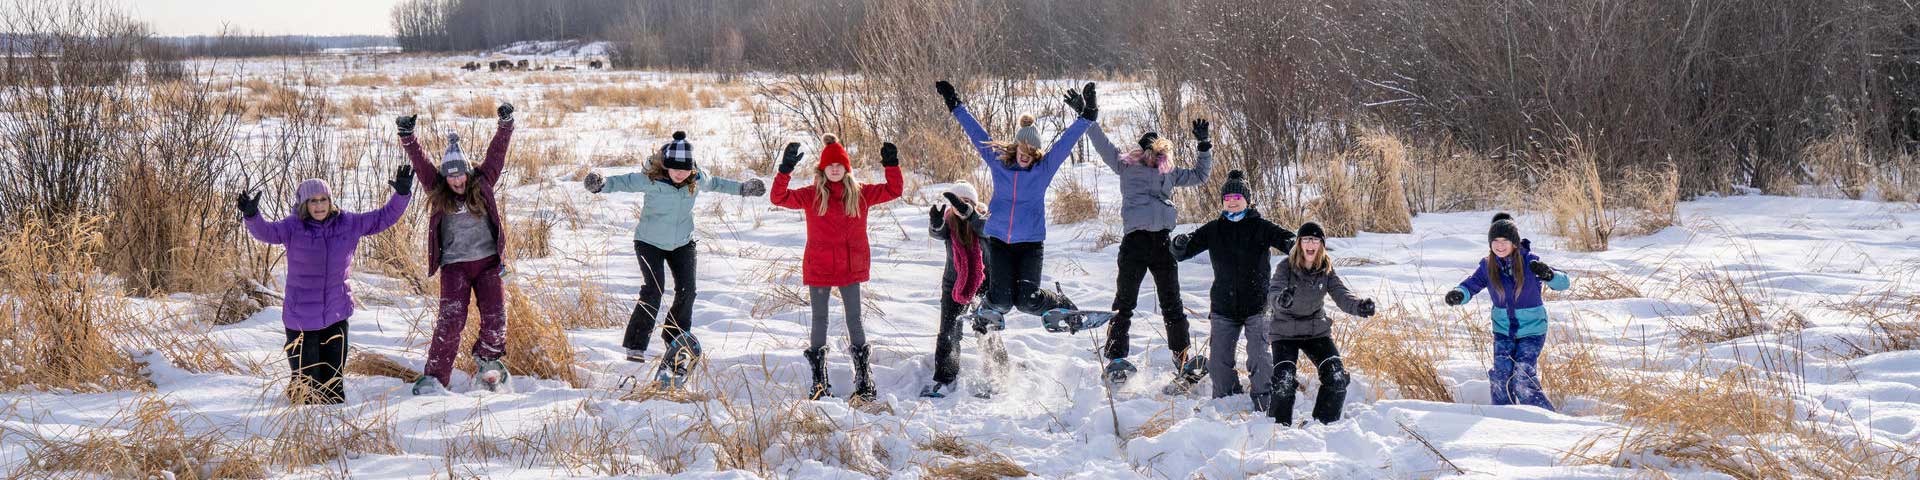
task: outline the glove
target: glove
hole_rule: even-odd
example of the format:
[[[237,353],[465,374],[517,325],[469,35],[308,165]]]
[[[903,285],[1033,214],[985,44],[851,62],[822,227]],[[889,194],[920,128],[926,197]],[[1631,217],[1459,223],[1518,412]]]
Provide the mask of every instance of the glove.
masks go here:
[[[1356,312],[1357,316],[1364,318],[1372,317],[1376,312],[1376,305],[1373,299],[1365,299],[1358,303],[1356,307]]]
[[[973,212],[973,207],[963,199],[958,197],[955,193],[947,192],[942,194],[948,203],[955,211],[957,216],[961,218],[966,218],[972,216]]]
[[[1466,300],[1465,294],[1459,290],[1455,289],[1448,292],[1445,297],[1445,303],[1450,306],[1462,305]]]
[[[259,215],[258,208],[259,199],[261,194],[254,191],[242,192],[237,197],[237,208],[243,214],[243,219],[255,217]]]
[[[764,182],[756,178],[750,179],[743,183],[740,190],[741,196],[754,197],[764,195],[768,192]]]
[[[1528,263],[1528,269],[1537,277],[1542,281],[1552,281],[1556,276],[1556,272],[1549,266],[1540,260],[1535,260]]]
[[[1077,89],[1067,89],[1063,101],[1078,115],[1083,113],[1085,108],[1085,99]]]
[[[955,109],[962,103],[957,94],[953,86],[948,82],[944,80],[936,82],[936,90],[941,96],[944,103],[950,112]]]
[[[1293,298],[1296,291],[1295,287],[1289,286],[1281,292],[1277,303],[1284,309],[1290,309],[1293,305]]]
[[[778,172],[782,174],[791,174],[795,167],[804,156],[799,150],[800,144],[796,142],[790,142],[785,148],[781,162],[778,168]]]
[[[601,192],[605,185],[605,178],[595,172],[589,172],[583,180],[583,184],[586,190],[596,194]]]
[[[1096,87],[1094,83],[1090,82],[1083,87],[1082,98],[1084,102],[1084,106],[1080,111],[1080,117],[1084,118],[1090,121],[1096,121],[1098,114]]]
[[[930,206],[929,215],[929,226],[932,227],[937,228],[943,224],[944,220],[944,209],[938,205]]]
[[[402,196],[406,196],[410,195],[415,173],[410,165],[402,165],[397,168],[394,179],[388,183],[394,189],[395,193]]]
[[[883,143],[881,150],[881,163],[883,167],[891,168],[899,166],[898,151],[896,145],[890,143]]]
[[[409,115],[397,117],[395,122],[398,128],[398,135],[402,137],[409,137],[413,135],[417,120],[417,115]]]
[[[496,110],[500,123],[509,123],[513,122],[513,114],[515,111],[515,107],[510,103],[502,103]]]
[[[1191,234],[1180,234],[1174,236],[1171,242],[1171,244],[1175,252],[1184,252],[1190,244],[1191,238]]]
[[[1210,140],[1210,125],[1208,121],[1204,119],[1197,119],[1192,122],[1192,133],[1198,144],[1198,150],[1202,152],[1210,151],[1212,147]]]

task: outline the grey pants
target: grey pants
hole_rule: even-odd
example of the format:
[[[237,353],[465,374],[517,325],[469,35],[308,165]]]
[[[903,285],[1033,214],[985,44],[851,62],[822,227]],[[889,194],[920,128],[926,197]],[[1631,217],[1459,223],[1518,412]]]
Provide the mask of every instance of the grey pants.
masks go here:
[[[814,348],[822,347],[826,344],[828,328],[828,305],[831,287],[809,287],[812,312],[810,334],[810,346]],[[839,287],[845,311],[846,323],[852,346],[861,346],[866,344],[861,318],[861,295],[859,282]]]
[[[1256,395],[1269,393],[1271,389],[1271,370],[1273,366],[1266,338],[1268,328],[1266,315],[1235,319],[1216,314],[1210,316],[1209,347],[1212,355],[1208,360],[1208,370],[1213,386],[1213,395],[1217,398],[1238,393],[1239,385],[1235,370],[1235,341],[1244,338],[1252,388],[1251,393]]]

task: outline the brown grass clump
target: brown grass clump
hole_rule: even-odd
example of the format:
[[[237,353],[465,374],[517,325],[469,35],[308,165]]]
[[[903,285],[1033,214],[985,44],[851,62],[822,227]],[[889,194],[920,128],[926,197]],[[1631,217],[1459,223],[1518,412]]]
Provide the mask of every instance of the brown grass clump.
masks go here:
[[[1053,224],[1075,224],[1100,218],[1101,207],[1095,192],[1087,184],[1076,177],[1070,175],[1063,181],[1059,181],[1048,191],[1053,196],[1048,202],[1047,209],[1051,213]]]
[[[1675,321],[1671,326],[1681,332],[1687,341],[1703,344],[1717,343],[1785,329],[1791,330],[1803,327],[1806,321],[1800,314],[1788,308],[1772,305],[1769,298],[1748,279],[1737,278],[1734,273],[1722,270],[1702,270],[1693,273],[1691,277],[1694,281],[1683,284],[1681,288],[1684,294],[1705,302],[1711,307],[1699,320]]]
[[[653,108],[680,111],[694,109],[695,101],[691,86],[607,85],[599,86],[547,90],[543,95],[543,99],[560,110],[575,113],[583,111],[586,107],[619,108]]]
[[[106,327],[126,319],[125,299],[98,278],[97,256],[104,245],[101,233],[105,220],[98,218],[80,218],[53,225],[35,218],[24,221],[18,230],[0,238],[0,291],[8,292],[0,301],[0,364],[0,390],[11,390],[24,385],[82,391],[99,391],[152,386],[138,374],[136,365],[106,339]]]
[[[551,254],[552,229],[556,221],[548,218],[523,218],[508,222],[509,237],[515,239],[511,245],[512,253],[509,257],[513,259],[545,258]]]
[[[951,480],[997,480],[1003,478],[1019,478],[1031,476],[1031,472],[1004,456],[997,454],[993,454],[982,457],[954,462],[927,468],[928,479]]]
[[[1306,202],[1306,207],[1310,218],[1316,219],[1324,228],[1328,236],[1337,237],[1353,237],[1365,221],[1364,216],[1367,209],[1367,203],[1362,193],[1363,187],[1350,169],[1348,156],[1344,154],[1316,155],[1321,159],[1307,161],[1309,171],[1303,175],[1305,182],[1319,190],[1320,196]]]
[[[268,427],[277,432],[270,442],[265,456],[272,465],[283,467],[301,467],[337,461],[343,471],[350,452],[396,455],[401,453],[396,440],[398,434],[390,413],[382,405],[374,404],[355,409],[328,407],[286,406],[268,423]]]
[[[1403,183],[1414,212],[1442,212],[1484,210],[1499,206],[1503,192],[1520,190],[1511,186],[1516,179],[1504,173],[1511,170],[1487,155],[1460,146],[1448,139],[1443,138],[1415,144],[1409,151],[1408,167],[1403,173]]]
[[[225,478],[259,479],[268,478],[265,459],[252,445],[231,443],[225,429],[208,426],[202,433],[192,433],[172,416],[182,408],[155,397],[143,397],[100,425],[74,437],[50,438],[28,433],[28,469],[16,473],[41,472],[52,478],[61,472],[83,472],[115,478],[177,478],[182,479]]]
[[[1849,199],[1860,199],[1875,180],[1876,176],[1867,144],[1863,141],[1857,128],[1851,123],[1845,128],[1841,128],[1824,138],[1814,141],[1802,149],[1801,157],[1808,162],[1816,186],[1830,189],[1841,197]]]
[[[1445,402],[1453,402],[1453,396],[1447,384],[1441,379],[1435,364],[1449,349],[1448,343],[1439,330],[1425,324],[1399,305],[1384,306],[1371,318],[1344,317],[1335,321],[1336,336],[1349,344],[1342,349],[1346,365],[1354,371],[1367,373],[1380,381],[1375,385],[1396,387],[1399,398]]]
[[[516,284],[509,283],[505,288],[507,325],[506,330],[506,353],[503,359],[511,374],[566,381],[576,388],[584,386],[584,381],[575,370],[575,352],[567,339],[565,330],[556,322]],[[476,305],[470,303],[466,327],[462,335],[460,352],[469,352],[478,335],[480,318]],[[456,367],[471,373],[477,368],[472,356],[462,356],[457,360]]]
[[[423,374],[419,371],[413,369],[386,355],[362,351],[355,351],[350,356],[344,369],[345,373],[368,376],[388,377],[408,382],[414,381]]]
[[[444,85],[453,78],[440,72],[424,72],[403,75],[396,80],[400,86],[409,87],[415,87],[440,86]]]
[[[1565,292],[1548,290],[1543,293],[1548,301],[1575,300],[1612,300],[1645,297],[1636,285],[1632,284],[1626,276],[1617,272],[1595,271],[1584,271],[1580,272],[1572,272],[1579,281],[1573,282],[1573,287]]]
[[[497,116],[497,109],[499,102],[491,96],[483,95],[477,95],[460,100],[448,102],[448,112],[454,115],[471,118],[493,118]]]
[[[1366,186],[1368,201],[1364,230],[1379,233],[1411,233],[1412,229],[1410,211],[1403,179],[1406,169],[1407,146],[1398,137],[1383,130],[1371,129],[1360,135],[1359,140],[1362,153],[1370,159],[1369,178]]]
[[[939,433],[923,442],[916,444],[915,448],[958,458],[970,456],[977,450],[976,446],[966,442],[956,435],[944,433]]]
[[[1547,180],[1535,189],[1536,194],[1530,203],[1544,207],[1550,218],[1548,231],[1552,234],[1564,238],[1563,247],[1573,251],[1592,252],[1607,250],[1618,221],[1608,209],[1608,197],[1605,180],[1601,175],[1597,153],[1587,146],[1576,141],[1574,150],[1566,154],[1564,168],[1547,172]]]

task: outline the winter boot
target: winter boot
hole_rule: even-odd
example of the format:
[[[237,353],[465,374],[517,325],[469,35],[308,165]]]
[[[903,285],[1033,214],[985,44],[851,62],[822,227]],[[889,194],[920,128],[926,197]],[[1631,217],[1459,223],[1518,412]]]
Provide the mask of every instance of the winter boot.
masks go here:
[[[1269,397],[1269,402],[1267,412],[1279,425],[1292,426],[1293,407],[1296,399],[1298,384],[1296,368],[1294,362],[1283,362],[1277,364],[1273,372],[1272,393]]]
[[[1250,395],[1253,411],[1257,413],[1266,413],[1271,400],[1269,393],[1254,393]]]
[[[825,360],[827,349],[826,345],[805,350],[804,355],[811,366],[812,378],[812,384],[808,392],[808,400],[815,400],[831,396]]]
[[[631,362],[640,363],[644,363],[645,359],[645,351],[637,349],[626,349],[625,354],[625,360]]]
[[[675,337],[670,343],[656,371],[656,382],[660,387],[677,388],[684,387],[688,375],[698,367],[703,358],[702,350],[696,337],[689,333]]]
[[[1121,357],[1117,359],[1112,359],[1103,371],[1103,379],[1108,383],[1114,385],[1124,384],[1133,374],[1137,372],[1137,368],[1129,362]]]
[[[445,392],[445,388],[439,382],[436,378],[429,376],[422,375],[414,380],[412,390],[412,394],[418,396],[439,394]]]
[[[854,381],[856,385],[856,389],[853,395],[855,399],[870,402],[876,398],[876,392],[870,374],[869,361],[870,349],[868,345],[860,345],[851,347],[851,354],[854,365]]]
[[[1207,377],[1207,370],[1206,366],[1207,358],[1203,355],[1187,356],[1184,351],[1175,351],[1172,356],[1178,371],[1174,379],[1168,386],[1163,389],[1163,393],[1169,395],[1184,395],[1190,392],[1195,384]]]
[[[1340,357],[1334,357],[1328,359],[1320,365],[1318,372],[1321,383],[1319,387],[1313,412],[1314,418],[1324,424],[1338,421],[1341,417],[1348,384],[1350,380]]]

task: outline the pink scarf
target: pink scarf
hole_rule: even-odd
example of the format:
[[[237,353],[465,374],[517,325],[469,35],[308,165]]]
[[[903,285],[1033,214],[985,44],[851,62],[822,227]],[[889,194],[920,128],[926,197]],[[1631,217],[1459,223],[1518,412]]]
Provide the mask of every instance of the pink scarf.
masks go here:
[[[964,305],[969,303],[979,292],[980,287],[984,281],[984,264],[980,247],[978,242],[968,242],[953,237],[949,242],[956,274],[951,296],[956,303]]]

